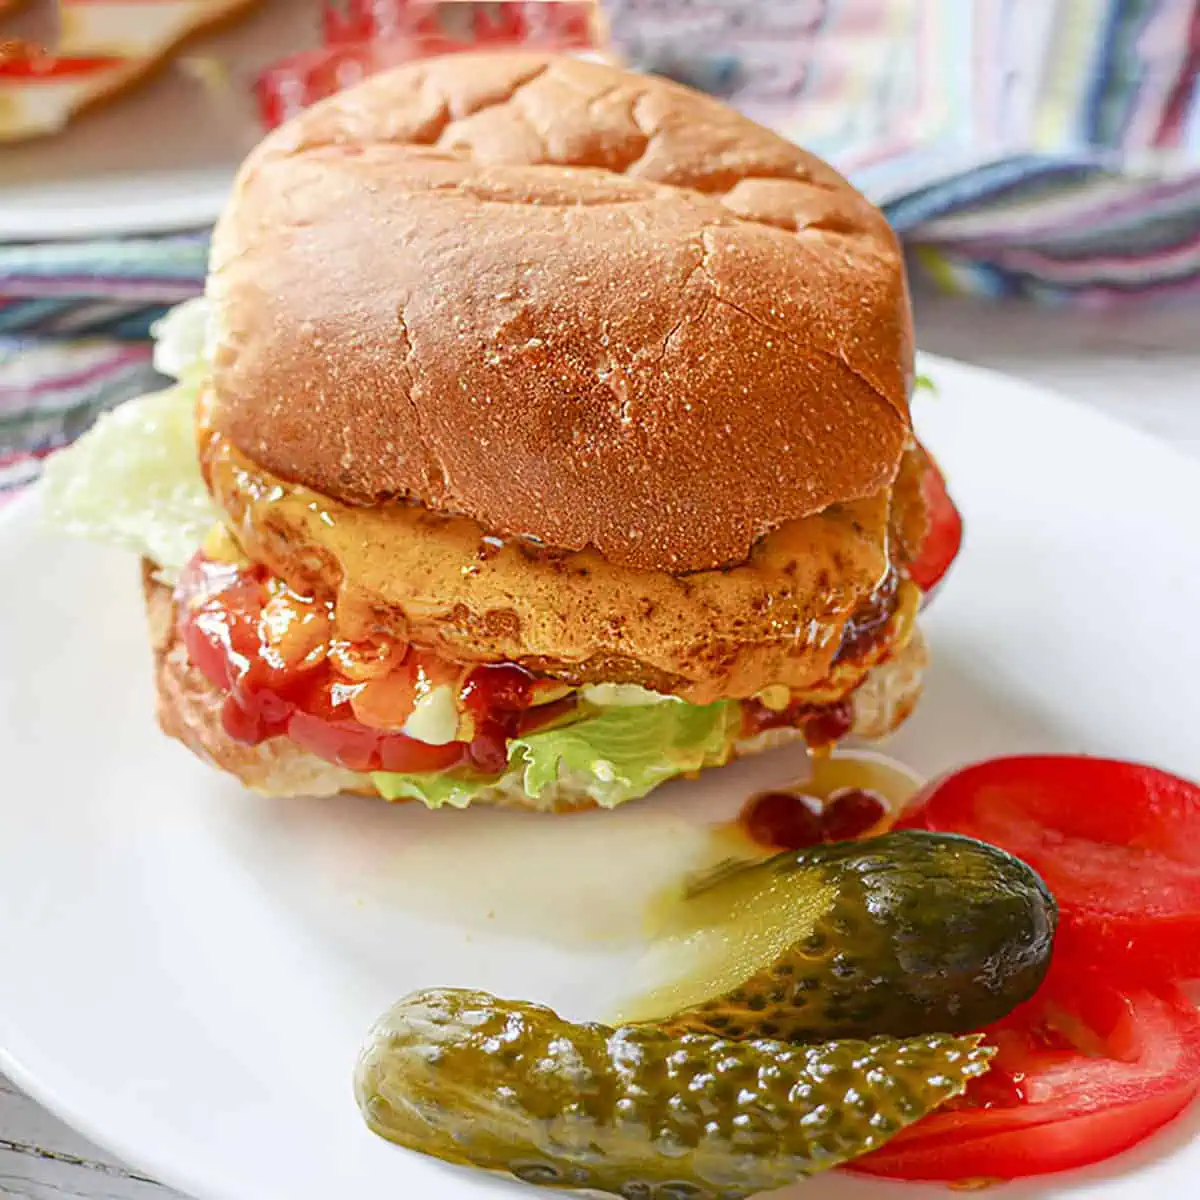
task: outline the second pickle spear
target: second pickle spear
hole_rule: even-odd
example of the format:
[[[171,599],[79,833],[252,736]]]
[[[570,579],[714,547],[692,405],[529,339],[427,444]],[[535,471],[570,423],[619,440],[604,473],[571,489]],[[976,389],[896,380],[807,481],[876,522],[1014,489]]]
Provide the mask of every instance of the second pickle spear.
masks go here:
[[[902,831],[871,839],[812,847],[719,873],[668,910],[669,925],[651,951],[652,975],[662,982],[618,1012],[620,1022],[649,1022],[673,1032],[705,1032],[734,1039],[759,1036],[797,1042],[880,1035],[905,1037],[934,1032],[962,1033],[991,1025],[1035,992],[1049,965],[1057,914],[1054,898],[1030,867],[994,846],[952,834]]]
[[[969,1080],[985,1072],[992,1051],[976,1037],[927,1036],[908,1040],[882,1039],[795,1046],[768,1040],[735,1042],[697,1033],[670,1038],[650,1028],[569,1023],[540,1005],[499,1000],[485,992],[442,989],[418,992],[401,1001],[378,1023],[361,1058],[355,1082],[359,1103],[370,1129],[391,1141],[453,1163],[509,1173],[531,1184],[604,1190],[634,1200],[736,1200],[775,1188],[864,1154],[964,1089]]]

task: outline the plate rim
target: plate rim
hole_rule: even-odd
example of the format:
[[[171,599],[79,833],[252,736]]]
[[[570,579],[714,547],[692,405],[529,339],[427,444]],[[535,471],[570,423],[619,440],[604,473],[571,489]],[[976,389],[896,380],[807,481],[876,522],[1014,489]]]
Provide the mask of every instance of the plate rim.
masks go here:
[[[44,205],[37,203],[35,187],[22,189],[25,194],[0,202],[0,240],[58,242],[181,232],[210,226],[217,220],[228,199],[236,168],[231,165],[170,171],[121,174],[90,180],[89,199],[80,192],[78,199],[70,198],[71,187],[57,202]],[[133,204],[123,193],[133,185],[145,193]]]

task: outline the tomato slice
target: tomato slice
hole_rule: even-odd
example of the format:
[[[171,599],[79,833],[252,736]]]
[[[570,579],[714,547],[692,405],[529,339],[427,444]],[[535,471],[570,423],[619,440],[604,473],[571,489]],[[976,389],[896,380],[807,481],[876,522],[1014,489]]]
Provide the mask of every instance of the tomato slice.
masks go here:
[[[925,594],[931,592],[944,576],[959,553],[963,536],[963,522],[960,514],[949,494],[944,477],[934,459],[926,452],[927,467],[921,481],[929,525],[918,556],[908,567],[909,576]]]
[[[1200,1091],[1200,1013],[1174,985],[1123,990],[1096,967],[1055,967],[1038,995],[988,1032],[999,1050],[990,1072],[972,1085],[964,1097],[899,1134],[878,1151],[855,1162],[853,1171],[898,1179],[940,1181],[1005,1180],[1072,1169],[1105,1159],[1134,1145],[1178,1114]]]
[[[456,766],[466,759],[466,745],[458,742],[435,745],[424,743],[395,731],[384,731],[364,725],[355,719],[351,705],[333,699],[327,679],[315,672],[292,689],[290,696],[294,703],[284,731],[292,741],[317,756],[350,770],[361,772],[380,771],[411,773],[435,772]]]
[[[1200,979],[1200,787],[1153,767],[1079,756],[1019,756],[976,764],[933,783],[917,800],[904,825],[966,834],[1007,849],[1039,872],[1058,901],[1060,917],[1055,957],[1108,960],[1124,979]]]

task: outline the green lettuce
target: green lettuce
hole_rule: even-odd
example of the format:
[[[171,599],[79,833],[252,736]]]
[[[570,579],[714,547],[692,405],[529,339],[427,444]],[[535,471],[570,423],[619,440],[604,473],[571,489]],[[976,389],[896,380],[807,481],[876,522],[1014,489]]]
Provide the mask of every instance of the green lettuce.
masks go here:
[[[203,342],[207,313],[202,301],[192,301],[173,310],[157,327],[156,367],[181,379],[176,386],[126,402],[103,416],[80,439],[48,460],[39,489],[44,520],[51,526],[72,535],[116,545],[151,559],[168,577],[180,571],[221,517],[201,478],[195,442],[195,405],[203,370]]]
[[[448,805],[455,808],[465,808],[486,788],[495,784],[495,780],[450,772],[439,774],[415,774],[376,772],[369,777],[381,795],[389,801],[416,800],[433,810]]]
[[[723,701],[703,706],[677,702],[608,708],[567,726],[530,734],[509,743],[509,767],[498,786],[552,806],[559,784],[571,785],[605,808],[642,797],[669,778],[726,762],[740,730],[740,708],[735,702]],[[451,773],[434,776],[374,772],[370,778],[387,799],[417,799],[433,809],[445,805],[465,808],[483,789],[497,785],[497,780]]]
[[[173,379],[182,380],[206,371],[211,349],[213,323],[209,303],[205,297],[198,297],[178,305],[167,312],[151,329],[154,340],[154,366],[160,373]]]
[[[48,460],[39,489],[44,520],[51,526],[72,535],[117,545],[146,557],[169,575],[183,568],[221,517],[202,480],[197,458],[194,427],[195,395],[193,387],[181,385],[127,402],[106,415],[72,445]]]

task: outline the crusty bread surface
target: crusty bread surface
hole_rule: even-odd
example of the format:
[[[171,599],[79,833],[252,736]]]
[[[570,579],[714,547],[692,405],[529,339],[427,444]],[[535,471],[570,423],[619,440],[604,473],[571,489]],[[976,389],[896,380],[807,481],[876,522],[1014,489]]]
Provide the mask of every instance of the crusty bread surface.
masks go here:
[[[271,135],[248,157],[215,235],[208,292],[215,306],[212,427],[263,469],[343,503],[373,506],[399,497],[471,519],[496,536],[526,536],[565,551],[591,547],[612,564],[679,574],[743,562],[760,538],[784,524],[889,488],[910,438],[911,324],[902,255],[883,216],[826,164],[712,98],[665,80],[564,57],[474,53],[421,62],[376,76],[310,109]]]

